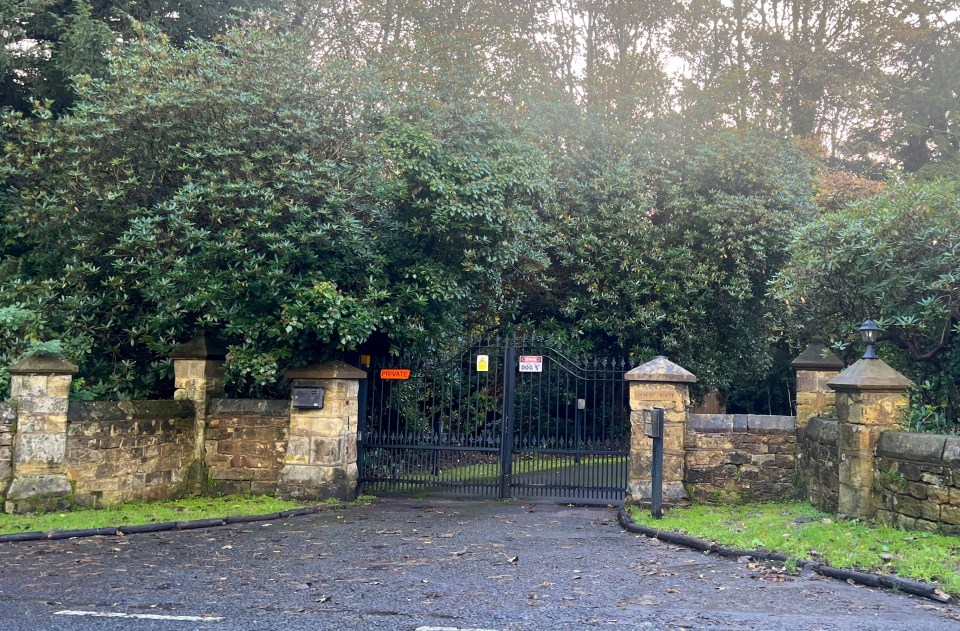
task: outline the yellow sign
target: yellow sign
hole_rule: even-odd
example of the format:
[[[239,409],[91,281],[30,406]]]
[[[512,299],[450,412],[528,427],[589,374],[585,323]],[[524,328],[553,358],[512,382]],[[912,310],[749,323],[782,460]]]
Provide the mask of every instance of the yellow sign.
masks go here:
[[[476,368],[478,372],[487,372],[489,369],[489,355],[478,355],[476,361]]]
[[[371,362],[371,356],[369,355],[360,355],[360,364],[364,366],[369,366]]]

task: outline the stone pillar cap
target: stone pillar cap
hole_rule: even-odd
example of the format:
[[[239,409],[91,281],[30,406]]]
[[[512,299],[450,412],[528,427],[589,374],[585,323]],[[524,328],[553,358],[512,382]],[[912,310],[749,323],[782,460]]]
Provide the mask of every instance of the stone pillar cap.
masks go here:
[[[843,361],[839,358],[826,346],[822,337],[814,336],[805,350],[789,364],[795,369],[800,370],[843,370],[844,366]]]
[[[284,375],[286,379],[367,379],[367,373],[340,360],[332,360],[313,364],[308,366],[290,369],[286,371]]]
[[[225,360],[227,355],[227,349],[213,338],[207,336],[205,332],[201,332],[189,341],[174,348],[168,355],[171,359],[192,359]]]
[[[657,356],[656,358],[632,369],[624,374],[624,379],[628,381],[670,382],[697,383],[697,377],[689,371],[670,361],[665,356]]]
[[[827,386],[834,390],[845,391],[875,391],[902,392],[907,390],[914,385],[912,381],[892,368],[881,359],[861,359],[827,382]]]
[[[12,374],[26,375],[33,374],[48,374],[70,375],[78,373],[78,367],[74,364],[66,360],[60,355],[56,353],[46,352],[26,356],[8,368],[8,372]]]

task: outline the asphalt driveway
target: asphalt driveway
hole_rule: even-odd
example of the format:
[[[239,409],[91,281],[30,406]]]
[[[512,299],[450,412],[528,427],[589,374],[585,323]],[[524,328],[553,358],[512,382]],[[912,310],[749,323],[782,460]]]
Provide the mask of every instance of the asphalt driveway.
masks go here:
[[[201,629],[205,630],[406,629],[679,629],[905,631],[960,629],[960,608],[904,595],[849,585],[814,575],[794,576],[766,567],[708,556],[621,531],[613,508],[585,508],[546,504],[479,502],[433,499],[389,499],[367,506],[268,523],[235,525],[204,530],[0,545],[0,630],[43,629]]]

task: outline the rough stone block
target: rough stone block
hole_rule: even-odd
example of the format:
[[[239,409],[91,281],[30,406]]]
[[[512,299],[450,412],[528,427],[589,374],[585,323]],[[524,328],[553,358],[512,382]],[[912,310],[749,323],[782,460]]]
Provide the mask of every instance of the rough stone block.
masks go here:
[[[316,416],[311,416],[296,414],[292,414],[289,432],[290,436],[324,436],[333,437],[338,436],[344,431],[344,424],[342,420]]]
[[[941,506],[940,520],[946,524],[955,525],[960,525],[960,506],[950,505]]]
[[[69,400],[65,398],[40,397],[36,398],[24,398],[19,401],[18,408],[19,415],[22,423],[23,415],[54,415],[63,418],[65,424],[69,406]]]
[[[798,399],[800,394],[807,393],[816,393],[818,389],[818,384],[817,373],[813,371],[799,370],[796,373],[796,389],[798,393]]]
[[[871,517],[873,512],[873,507],[871,494],[859,487],[854,487],[840,482],[838,492],[838,511],[846,516]]]
[[[737,476],[743,480],[757,480],[760,476],[760,471],[758,467],[750,465],[743,465],[738,469]]]
[[[686,482],[697,484],[711,484],[713,481],[713,477],[714,467],[706,467],[692,466],[688,459],[686,473]]]
[[[664,454],[663,461],[663,469],[664,481],[673,481],[682,482],[684,478],[684,462],[685,456],[682,454],[678,455],[668,454]]]
[[[873,478],[873,467],[872,458],[859,458],[848,456],[839,461],[839,468],[838,472],[839,480],[842,485],[846,485],[860,489],[864,492],[868,492],[872,486]]]
[[[274,495],[277,490],[277,484],[276,480],[268,481],[255,481],[250,482],[249,493],[256,495]]]
[[[921,517],[924,519],[936,522],[940,520],[941,516],[940,503],[929,501],[923,501],[920,506],[921,510]]]
[[[751,456],[750,461],[751,465],[758,467],[773,467],[776,463],[776,456],[769,454],[759,454]]]
[[[20,399],[34,397],[47,397],[47,375],[11,375],[11,399],[19,401]]]
[[[336,468],[311,465],[289,464],[285,464],[280,473],[279,480],[280,484],[320,485],[328,482],[332,482],[336,474]]]
[[[739,465],[747,463],[751,460],[750,454],[740,451],[731,451],[724,454],[723,458],[723,462],[727,464]]]
[[[687,451],[685,461],[687,467],[694,467],[698,468],[713,467],[723,464],[724,460],[724,456],[723,452],[712,450],[696,450],[692,451]]]
[[[897,494],[894,497],[893,507],[896,512],[907,516],[916,518],[921,516],[921,505],[920,501],[910,496]]]
[[[318,437],[313,439],[312,446],[311,463],[315,464],[328,466],[339,465],[344,462],[343,445],[341,438]]]
[[[47,396],[55,398],[68,399],[70,394],[72,379],[72,375],[49,375],[47,378]]]
[[[18,476],[14,478],[7,491],[6,500],[20,500],[38,498],[62,496],[68,495],[72,492],[72,488],[65,474]]]
[[[874,426],[870,426],[846,423],[840,423],[838,434],[838,448],[841,453],[852,454],[859,454],[860,457],[872,456],[874,452],[874,447],[880,435],[880,430]]]
[[[66,434],[18,434],[16,438],[16,446],[14,452],[15,462],[18,467],[28,463],[41,463],[47,465],[60,465],[64,460],[66,453]]]
[[[236,468],[211,468],[209,471],[210,478],[214,480],[252,480],[254,476],[253,470]]]
[[[292,436],[287,440],[287,447],[284,462],[289,465],[294,464],[300,464],[304,465],[309,464],[312,451],[312,440],[310,437]]]
[[[836,444],[838,439],[839,425],[836,420],[825,419],[820,417],[815,417],[810,419],[806,427],[805,432],[806,439],[817,443],[826,444]]]
[[[355,434],[351,434],[344,437],[344,442],[346,449],[346,453],[345,458],[348,463],[357,462],[357,442]]]
[[[916,482],[921,480],[922,472],[918,464],[902,461],[896,463],[896,470],[907,480]]]

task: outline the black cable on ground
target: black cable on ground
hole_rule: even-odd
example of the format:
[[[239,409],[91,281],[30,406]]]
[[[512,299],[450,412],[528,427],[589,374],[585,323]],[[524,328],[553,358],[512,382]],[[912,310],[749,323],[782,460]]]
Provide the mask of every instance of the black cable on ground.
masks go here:
[[[625,530],[670,543],[681,545],[705,552],[712,552],[724,557],[749,557],[758,561],[774,561],[783,563],[793,560],[800,568],[812,570],[824,576],[873,587],[889,588],[947,603],[952,601],[952,597],[933,585],[890,575],[881,575],[831,567],[821,562],[812,561],[808,559],[792,559],[785,554],[725,548],[712,542],[672,531],[658,529],[638,524],[631,519],[624,507],[618,510],[618,521]]]
[[[342,509],[347,505],[346,503],[324,504],[259,515],[244,515],[173,522],[165,522],[137,525],[43,532],[39,531],[7,534],[0,534],[0,543],[71,539],[71,538],[95,536],[121,536],[133,534],[150,533],[175,530],[187,530],[216,527],[226,525],[270,521],[315,514],[324,511]]]

